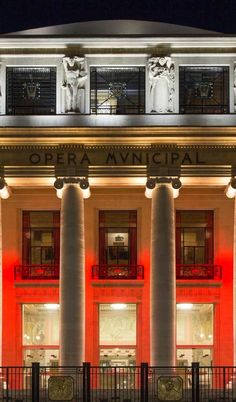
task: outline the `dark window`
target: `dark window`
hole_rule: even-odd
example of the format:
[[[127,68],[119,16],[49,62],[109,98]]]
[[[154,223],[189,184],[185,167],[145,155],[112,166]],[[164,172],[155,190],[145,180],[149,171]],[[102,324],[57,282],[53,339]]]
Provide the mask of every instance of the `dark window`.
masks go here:
[[[7,105],[7,114],[28,115],[36,114],[37,115],[47,115],[56,113],[56,67],[7,67],[7,97],[6,101]]]
[[[145,67],[125,67],[121,68],[101,67],[97,68],[93,67],[90,72],[90,77],[91,81],[90,85],[91,99],[91,113],[100,114],[141,114],[145,112]]]
[[[137,215],[136,211],[100,211],[99,216],[99,264],[131,265],[135,265],[137,258]]]
[[[217,114],[218,113],[229,113],[229,67],[214,66],[210,67],[194,66],[196,67],[180,67],[179,72],[179,105],[180,113],[186,114],[199,113]]]
[[[60,213],[57,211],[23,211],[23,264],[28,265],[59,264],[60,233]]]
[[[213,264],[213,211],[177,211],[176,216],[176,248],[177,264]]]

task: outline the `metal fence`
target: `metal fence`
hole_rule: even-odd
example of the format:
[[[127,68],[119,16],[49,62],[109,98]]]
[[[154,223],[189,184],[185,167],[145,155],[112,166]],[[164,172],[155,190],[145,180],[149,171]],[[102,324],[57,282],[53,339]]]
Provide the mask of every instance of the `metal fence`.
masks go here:
[[[194,363],[189,367],[150,367],[146,362],[136,367],[115,367],[91,366],[89,362],[80,367],[43,367],[34,362],[31,367],[0,367],[0,401],[13,402],[79,401],[84,402],[150,402],[158,401],[209,402],[236,402],[236,367],[213,366],[209,367],[199,367],[199,363]]]

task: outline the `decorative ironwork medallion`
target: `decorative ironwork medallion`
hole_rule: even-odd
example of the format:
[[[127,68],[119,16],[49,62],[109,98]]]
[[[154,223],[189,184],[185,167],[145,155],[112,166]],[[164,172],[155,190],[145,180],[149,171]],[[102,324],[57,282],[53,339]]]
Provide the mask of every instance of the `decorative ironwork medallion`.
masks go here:
[[[49,400],[54,401],[70,401],[73,399],[74,395],[74,381],[72,377],[70,376],[53,376],[49,378],[48,383],[48,396]]]
[[[110,82],[109,85],[109,96],[117,98],[122,98],[126,97],[126,83],[118,82]]]
[[[159,400],[164,401],[180,401],[183,397],[183,381],[181,377],[179,376],[160,376],[157,381],[157,396]]]

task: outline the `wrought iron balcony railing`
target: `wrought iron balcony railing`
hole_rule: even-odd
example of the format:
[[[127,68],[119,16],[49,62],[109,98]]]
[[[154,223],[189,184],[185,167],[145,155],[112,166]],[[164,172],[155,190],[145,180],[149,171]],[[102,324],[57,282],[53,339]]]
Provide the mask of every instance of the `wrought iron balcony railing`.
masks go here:
[[[196,280],[220,280],[222,277],[222,273],[221,266],[217,265],[209,264],[177,264],[176,269],[176,279],[189,280],[193,279]]]
[[[126,265],[106,264],[102,264],[100,265],[93,265],[92,268],[92,279],[144,279],[144,267],[141,265]]]
[[[21,265],[15,266],[14,275],[14,279],[17,280],[31,280],[40,279],[44,280],[59,279],[59,265],[54,265],[50,264],[46,265],[34,264],[36,265]]]

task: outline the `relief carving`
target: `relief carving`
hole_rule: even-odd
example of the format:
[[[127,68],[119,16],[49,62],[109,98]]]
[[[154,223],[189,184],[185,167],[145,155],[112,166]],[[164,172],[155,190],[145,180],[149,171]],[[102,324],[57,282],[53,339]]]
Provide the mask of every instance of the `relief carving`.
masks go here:
[[[65,101],[66,105],[65,110],[66,113],[85,113],[85,85],[87,78],[87,74],[85,66],[85,57],[78,57],[76,56],[72,58],[70,57],[63,57],[64,79],[62,84],[62,88],[65,89],[66,98]]]
[[[174,112],[174,106],[175,84],[175,75],[174,64],[170,57],[153,57],[148,60],[149,83],[150,99],[150,109],[151,113],[169,113]]]

